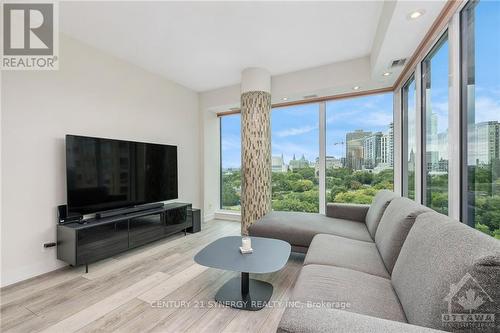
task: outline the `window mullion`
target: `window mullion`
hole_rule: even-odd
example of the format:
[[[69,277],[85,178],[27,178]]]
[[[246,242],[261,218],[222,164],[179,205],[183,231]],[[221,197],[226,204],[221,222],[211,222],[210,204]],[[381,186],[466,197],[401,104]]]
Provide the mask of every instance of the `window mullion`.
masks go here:
[[[461,179],[460,171],[461,167],[460,152],[460,88],[460,36],[459,13],[455,13],[449,25],[449,74],[449,128],[448,149],[449,153],[448,164],[448,172],[449,176],[448,189],[449,196],[448,201],[449,216],[456,219],[460,219],[460,201]]]
[[[326,102],[321,102],[319,105],[319,210],[320,214],[325,214],[326,208]]]
[[[415,201],[419,203],[423,203],[423,173],[425,169],[423,167],[423,152],[424,148],[423,141],[425,137],[423,134],[423,122],[425,118],[423,116],[424,109],[423,106],[422,79],[422,69],[421,63],[418,63],[415,70],[416,101],[416,116],[415,120],[416,124],[416,142],[415,165]]]
[[[401,195],[405,195],[403,192],[403,184],[402,165],[407,162],[401,158],[403,157],[402,151],[404,146],[402,143],[403,138],[402,127],[402,116],[403,112],[402,107],[403,103],[401,102],[403,98],[400,90],[394,92],[393,99],[393,159],[394,181],[394,192]]]

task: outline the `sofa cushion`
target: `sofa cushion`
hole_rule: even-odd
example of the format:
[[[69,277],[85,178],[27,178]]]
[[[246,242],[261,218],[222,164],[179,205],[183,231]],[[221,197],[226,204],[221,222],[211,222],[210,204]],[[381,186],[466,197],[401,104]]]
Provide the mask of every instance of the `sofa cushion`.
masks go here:
[[[500,296],[500,241],[478,231],[466,225],[434,212],[430,212],[419,215],[402,248],[393,270],[392,279],[393,285],[410,323],[423,326],[451,330],[456,329],[450,324],[442,324],[442,314],[447,314],[450,309],[452,313],[496,313],[497,318],[499,314]],[[484,302],[478,306],[474,305],[472,311],[466,310],[459,304],[468,299]]]
[[[389,273],[392,273],[394,265],[409,231],[413,225],[417,216],[422,213],[432,211],[431,209],[419,204],[414,201],[407,198],[397,198],[392,200],[386,209],[381,219],[375,235],[375,243]]]
[[[353,269],[359,271],[387,278],[391,278],[386,269],[375,244],[368,242],[350,239],[334,235],[320,234],[314,237],[312,241],[304,261],[304,265],[315,264],[329,265]]]
[[[391,200],[400,197],[393,192],[386,190],[380,190],[376,195],[373,200],[371,205],[366,215],[366,225],[370,234],[373,239],[375,238],[375,234],[383,214],[385,210],[389,204]]]
[[[249,227],[249,235],[255,236],[279,239],[289,242],[293,246],[309,247],[312,240],[315,235],[321,233],[333,234],[354,239],[373,242],[364,223],[354,221],[325,217],[327,216],[313,213],[291,212],[280,212],[274,211],[269,213]]]
[[[347,219],[364,223],[366,219],[366,215],[370,205],[357,204],[343,203],[327,203],[326,212],[326,216],[330,217],[343,219]]]
[[[345,304],[345,310],[356,313],[402,322],[406,322],[406,318],[396,295],[391,285],[391,281],[381,277],[349,269],[332,266],[310,264],[303,267],[296,282],[291,298],[292,301],[315,303],[319,303],[334,308],[341,307],[337,304]]]

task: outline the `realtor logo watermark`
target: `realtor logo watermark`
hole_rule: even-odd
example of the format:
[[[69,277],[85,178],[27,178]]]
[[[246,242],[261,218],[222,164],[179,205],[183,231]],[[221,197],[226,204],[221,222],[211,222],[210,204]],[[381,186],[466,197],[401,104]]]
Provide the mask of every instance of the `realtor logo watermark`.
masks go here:
[[[495,313],[490,313],[482,309],[489,303],[494,303],[494,301],[488,293],[476,280],[471,274],[467,273],[457,284],[451,284],[449,292],[444,299],[448,308],[447,312],[442,314],[442,320],[444,328],[457,329],[486,329],[495,327]]]
[[[58,8],[56,2],[32,2],[28,3],[20,2],[3,2],[1,7],[2,11],[1,15],[3,23],[2,46],[0,68],[3,70],[54,70],[58,69],[58,47],[59,43],[58,24]]]

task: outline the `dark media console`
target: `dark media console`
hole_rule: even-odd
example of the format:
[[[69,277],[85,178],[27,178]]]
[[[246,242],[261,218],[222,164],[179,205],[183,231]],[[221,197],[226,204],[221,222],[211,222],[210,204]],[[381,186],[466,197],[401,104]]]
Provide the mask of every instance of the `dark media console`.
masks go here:
[[[57,258],[73,266],[84,265],[112,256],[119,253],[166,237],[181,231],[193,233],[201,230],[201,221],[200,210],[192,208],[192,204],[182,203],[173,203],[146,210],[130,212],[123,214],[115,214],[111,216],[85,220],[85,223],[77,223],[59,224],[57,228]]]

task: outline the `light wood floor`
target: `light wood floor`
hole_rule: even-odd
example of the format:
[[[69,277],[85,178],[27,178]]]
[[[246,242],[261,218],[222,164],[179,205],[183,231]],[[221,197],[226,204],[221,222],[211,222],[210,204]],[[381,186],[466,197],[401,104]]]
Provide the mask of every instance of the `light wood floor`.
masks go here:
[[[236,222],[213,220],[204,224],[202,232],[186,236],[180,234],[90,265],[88,274],[84,273],[83,267],[67,268],[46,274],[2,289],[0,301],[1,309],[1,332],[112,332],[275,332],[284,308],[278,306],[265,308],[257,312],[243,311],[221,306],[215,307],[203,306],[212,301],[217,290],[229,279],[238,275],[237,273],[203,267],[193,262],[193,256],[203,247],[218,238],[229,235],[239,235],[240,225]],[[274,285],[273,300],[286,301],[302,264],[303,256],[293,254],[284,268],[276,273],[251,275],[256,278],[270,282]]]

